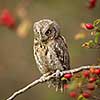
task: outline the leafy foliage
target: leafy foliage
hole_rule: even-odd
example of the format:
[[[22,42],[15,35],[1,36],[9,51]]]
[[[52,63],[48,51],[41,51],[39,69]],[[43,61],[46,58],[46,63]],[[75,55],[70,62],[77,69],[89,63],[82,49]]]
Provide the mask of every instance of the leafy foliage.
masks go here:
[[[69,93],[69,96],[73,98],[76,98],[78,100],[87,100],[88,98],[92,98],[95,96],[93,94],[96,89],[100,89],[100,69],[95,69],[91,67],[89,70],[87,70],[74,74],[71,78],[70,76],[71,81],[70,81],[66,84],[64,85],[65,91],[66,89]],[[69,75],[67,74],[65,74],[63,79],[69,79],[69,77],[65,77]]]
[[[94,21],[93,24],[89,23],[84,24],[86,23],[84,23],[81,25],[84,30],[86,31],[82,33],[83,32],[81,32],[77,34],[76,34],[75,38],[76,40],[85,38],[89,36],[91,36],[91,39],[87,41],[82,44],[82,47],[89,48],[100,48],[100,19],[98,19]]]

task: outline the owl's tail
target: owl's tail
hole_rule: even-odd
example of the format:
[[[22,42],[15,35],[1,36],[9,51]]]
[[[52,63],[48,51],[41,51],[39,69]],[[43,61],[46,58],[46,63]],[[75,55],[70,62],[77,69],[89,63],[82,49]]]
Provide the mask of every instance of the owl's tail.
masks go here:
[[[68,83],[67,82],[67,80],[61,80],[61,78],[52,78],[51,80],[47,82],[49,88],[50,87],[55,87],[57,92],[59,89],[62,93],[64,90],[64,84]]]

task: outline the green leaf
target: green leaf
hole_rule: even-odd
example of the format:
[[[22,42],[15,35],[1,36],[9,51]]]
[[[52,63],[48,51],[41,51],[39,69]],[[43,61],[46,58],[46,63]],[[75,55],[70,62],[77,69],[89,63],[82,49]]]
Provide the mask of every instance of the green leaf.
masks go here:
[[[100,32],[96,32],[95,38],[94,41],[96,43],[98,43],[100,38]]]
[[[75,80],[71,82],[70,85],[69,91],[70,91],[74,90],[77,85],[77,80]]]
[[[91,47],[95,46],[95,42],[92,40],[91,40],[87,43],[89,43],[89,47]]]
[[[96,85],[100,86],[100,80],[99,78],[96,82]]]
[[[66,78],[62,77],[61,79],[62,81],[67,80]]]
[[[100,26],[100,19],[98,19],[93,22],[93,26],[97,27]]]
[[[98,19],[94,21],[93,24],[94,27],[96,31],[100,31],[100,19]]]

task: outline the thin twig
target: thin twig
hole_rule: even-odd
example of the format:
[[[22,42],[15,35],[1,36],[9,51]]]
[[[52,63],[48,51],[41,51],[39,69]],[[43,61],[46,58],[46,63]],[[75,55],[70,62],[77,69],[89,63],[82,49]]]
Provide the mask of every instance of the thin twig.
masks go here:
[[[5,100],[12,100],[17,96],[31,88],[40,83],[42,83],[49,80],[54,77],[55,77],[56,73],[54,73],[46,77],[42,76],[38,79],[29,84],[25,87],[19,90],[14,93],[7,99]],[[62,76],[67,73],[75,73],[79,72],[83,70],[87,70],[91,68],[91,67],[94,68],[100,68],[100,66],[81,66],[81,67],[73,69],[60,72],[61,76]]]

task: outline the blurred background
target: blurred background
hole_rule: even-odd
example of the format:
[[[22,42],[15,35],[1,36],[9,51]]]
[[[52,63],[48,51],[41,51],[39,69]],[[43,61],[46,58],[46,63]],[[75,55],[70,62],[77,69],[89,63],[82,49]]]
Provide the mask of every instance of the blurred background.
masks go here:
[[[82,65],[97,64],[100,60],[99,61],[100,54],[100,50],[82,48],[81,45],[83,41],[86,41],[86,39],[82,40],[77,40],[77,42],[74,38],[75,34],[81,31],[80,24],[80,23],[85,22],[91,22],[96,19],[100,17],[100,1],[98,0],[95,8],[93,9],[88,9],[87,6],[88,3],[87,0],[0,0],[0,20],[1,18],[0,25],[0,100],[4,100],[7,98],[14,92],[25,86],[41,75],[38,70],[36,66],[35,60],[34,60],[32,47],[34,35],[33,36],[32,26],[34,22],[44,18],[48,18],[56,20],[60,25],[61,27],[61,33],[66,39],[68,43],[71,60],[71,64],[72,68],[77,67]],[[59,92],[55,93],[55,89],[51,88],[49,90],[46,84],[39,84],[31,89],[15,98],[14,100],[63,100],[67,100],[67,99],[71,100],[68,95],[65,91],[63,95]]]

